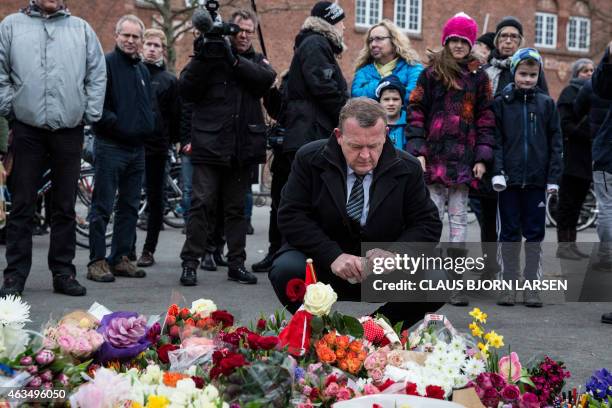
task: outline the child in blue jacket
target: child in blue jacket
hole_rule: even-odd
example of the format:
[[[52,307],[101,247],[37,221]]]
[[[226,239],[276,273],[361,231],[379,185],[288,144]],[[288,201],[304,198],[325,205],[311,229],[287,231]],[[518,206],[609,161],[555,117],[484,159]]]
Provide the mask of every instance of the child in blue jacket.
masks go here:
[[[542,278],[541,265],[541,244],[545,235],[545,225],[546,193],[557,192],[562,172],[562,138],[559,115],[554,100],[536,86],[542,67],[542,59],[537,50],[530,48],[518,49],[512,58],[510,68],[515,82],[508,85],[495,100],[494,109],[496,120],[496,137],[493,188],[499,192],[498,211],[500,226],[498,241],[502,243],[502,268],[504,280],[517,282],[522,236],[526,239],[524,277],[525,281],[534,282]],[[542,307],[537,285],[530,285],[524,292],[524,304],[529,307]],[[503,293],[497,304],[507,306],[515,305],[516,290],[510,290]]]
[[[394,74],[381,79],[375,91],[376,98],[387,112],[387,117],[389,132],[389,136],[396,149],[405,150],[406,144],[406,140],[404,132],[406,125],[406,112],[403,108],[403,102],[405,98],[405,88],[399,79]]]

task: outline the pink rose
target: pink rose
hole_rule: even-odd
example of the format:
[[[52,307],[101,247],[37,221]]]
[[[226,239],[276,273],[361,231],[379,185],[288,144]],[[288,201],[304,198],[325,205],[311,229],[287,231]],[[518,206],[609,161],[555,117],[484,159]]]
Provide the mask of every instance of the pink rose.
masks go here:
[[[383,373],[381,369],[375,368],[375,369],[368,371],[368,373],[374,382],[378,382],[377,383],[381,381],[383,377]]]
[[[71,352],[75,345],[75,339],[70,336],[60,336],[57,342],[62,351],[69,353]]]
[[[302,390],[302,394],[308,396],[309,396],[312,391],[312,388],[309,386],[304,386]]]
[[[527,392],[520,397],[519,402],[519,408],[539,408],[540,404],[538,398],[535,394],[528,392]]]
[[[368,371],[373,369],[377,367],[377,364],[375,354],[371,354],[367,356],[364,362],[364,366]]]
[[[89,330],[88,333],[88,340],[91,345],[92,349],[92,351],[96,351],[104,342],[104,339],[102,335],[93,330]]]
[[[493,388],[489,388],[484,391],[484,395],[481,401],[486,407],[490,407],[497,408],[499,404],[500,400],[500,396],[498,391],[497,391]]]
[[[517,400],[520,396],[520,390],[517,386],[513,385],[506,385],[503,389],[501,393],[501,395],[504,401],[508,402],[512,402]]]
[[[389,364],[396,367],[401,367],[404,362],[403,355],[402,357],[402,352],[399,350],[395,350],[390,352],[387,356],[387,360],[388,364]]]
[[[493,388],[493,384],[491,380],[490,373],[480,373],[476,379],[476,382],[479,387],[484,389],[486,390],[490,388]]]
[[[509,356],[505,356],[500,359],[498,363],[499,373],[506,381],[516,383],[520,379],[522,366],[519,360],[517,353],[513,352]]]
[[[496,373],[490,373],[490,378],[493,385],[497,390],[500,390],[507,385],[507,384],[503,377]]]
[[[86,356],[90,354],[93,350],[92,351],[92,346],[86,338],[79,338],[76,342],[73,350],[73,354],[81,356]]]
[[[377,394],[380,393],[380,390],[375,386],[373,384],[367,383],[364,388],[364,394],[367,395]]]
[[[352,397],[351,393],[349,389],[345,387],[343,387],[339,389],[336,396],[338,401],[348,400]]]
[[[331,382],[326,388],[324,394],[325,392],[325,395],[332,397],[336,396],[339,390],[339,387],[337,383],[335,382]]]

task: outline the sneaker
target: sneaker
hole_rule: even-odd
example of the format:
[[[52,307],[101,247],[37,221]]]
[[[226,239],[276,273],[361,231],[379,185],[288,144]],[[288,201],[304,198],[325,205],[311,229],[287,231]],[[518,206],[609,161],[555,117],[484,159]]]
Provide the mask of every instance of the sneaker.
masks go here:
[[[73,276],[69,276],[62,275],[53,278],[53,284],[54,292],[64,294],[70,296],[86,296],[86,288],[79,284],[79,283]]]
[[[138,259],[137,264],[138,267],[149,267],[155,264],[155,260],[153,255],[151,252],[143,250],[143,251],[140,258]]]
[[[219,249],[214,252],[213,253],[213,258],[217,266],[223,267],[227,267],[229,266],[227,261],[225,257],[222,253],[222,249]]]
[[[608,324],[612,324],[612,311],[611,313],[607,313],[603,315],[602,315],[601,319],[602,323]]]
[[[540,298],[539,293],[537,290],[525,290],[524,293],[524,302],[525,306],[535,308],[539,308],[543,306],[542,302]]]
[[[504,290],[501,295],[498,301],[497,302],[498,305],[503,306],[514,306],[516,302],[516,291],[512,290]]]
[[[467,306],[469,305],[469,301],[467,297],[463,291],[459,290],[456,290],[452,292],[452,293],[449,300],[449,303],[454,306]]]
[[[180,276],[180,281],[183,286],[193,286],[197,285],[197,274],[196,269],[188,266],[184,266],[182,271],[181,278]]]
[[[120,262],[115,265],[110,267],[112,273],[116,276],[135,278],[143,278],[146,276],[146,272],[142,269],[138,269],[134,264],[130,262],[127,256],[122,256]]]
[[[245,266],[241,266],[237,268],[228,268],[228,280],[236,281],[240,283],[247,284],[257,284],[257,277],[250,272],[246,270]]]
[[[255,272],[261,273],[265,272],[269,272],[273,264],[274,252],[270,251],[269,251],[265,257],[260,261],[252,265],[252,271]]]
[[[86,278],[93,281],[102,282],[113,282],[115,279],[114,275],[110,271],[109,265],[106,260],[102,259],[94,262],[88,265]]]
[[[0,298],[2,298],[10,295],[17,296],[21,296],[24,288],[24,284],[16,279],[9,278],[5,278],[2,286],[0,290]]]
[[[556,257],[561,259],[572,260],[581,260],[582,258],[572,249],[571,243],[567,242],[559,242],[556,253]]]
[[[211,271],[217,271],[217,266],[212,253],[208,252],[206,253],[205,253],[204,257],[201,262],[200,268],[204,270]]]

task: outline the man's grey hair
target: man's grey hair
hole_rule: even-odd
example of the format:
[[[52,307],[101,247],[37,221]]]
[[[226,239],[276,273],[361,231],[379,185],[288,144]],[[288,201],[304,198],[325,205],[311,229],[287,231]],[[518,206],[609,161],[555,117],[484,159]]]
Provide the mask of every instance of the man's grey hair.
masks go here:
[[[121,17],[118,21],[116,25],[115,32],[115,34],[120,34],[123,24],[127,21],[140,25],[141,33],[140,37],[143,38],[145,29],[145,26],[142,20],[138,17],[132,14],[128,14]]]
[[[258,19],[254,12],[250,10],[246,9],[238,9],[231,14],[230,21],[234,23],[236,19],[239,18],[243,20],[251,20],[254,24],[256,30],[258,26]]]
[[[372,99],[365,97],[351,98],[341,110],[339,116],[339,120],[341,131],[346,120],[350,118],[356,119],[360,127],[365,128],[373,127],[381,118],[386,126],[387,124],[387,113],[380,103]]]

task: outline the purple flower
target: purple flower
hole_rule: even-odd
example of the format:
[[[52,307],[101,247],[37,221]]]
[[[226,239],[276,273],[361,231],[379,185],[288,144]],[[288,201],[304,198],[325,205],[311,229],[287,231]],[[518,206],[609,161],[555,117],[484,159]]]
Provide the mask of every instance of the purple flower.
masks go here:
[[[50,371],[52,370],[44,370],[40,375],[41,380],[45,382],[51,382],[53,379],[53,373]]]
[[[104,337],[105,341],[97,352],[95,358],[96,362],[103,364],[112,360],[124,361],[132,359],[142,352],[151,344],[147,337],[146,319],[134,312],[119,311],[104,316],[97,331]]]
[[[519,400],[519,408],[538,408],[540,407],[540,403],[537,396],[531,392],[527,392],[521,396]]]
[[[496,373],[490,373],[490,378],[493,385],[496,389],[500,390],[507,385],[507,383],[503,377]]]
[[[32,357],[30,356],[25,356],[20,359],[20,365],[24,366],[28,366],[32,365],[33,361]]]
[[[159,322],[157,322],[151,326],[147,332],[147,339],[150,343],[154,344],[158,342],[161,332],[161,326]]]
[[[506,385],[503,389],[501,393],[503,400],[507,402],[512,402],[517,400],[520,396],[520,390],[517,386],[513,385]]]
[[[55,355],[52,350],[42,349],[35,357],[36,362],[41,365],[45,365],[49,364],[54,361]]]
[[[62,373],[60,373],[56,378],[56,379],[63,387],[68,386],[69,382],[70,381],[68,376],[66,374]]]
[[[36,376],[30,380],[28,384],[28,387],[37,388],[41,386],[43,381],[42,380],[39,376]]]

